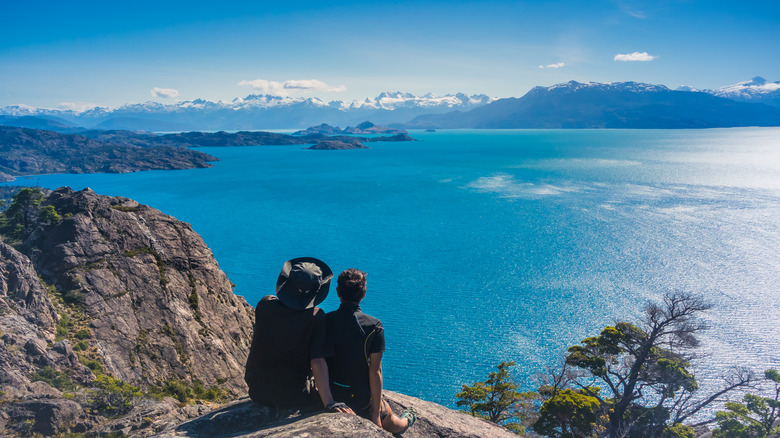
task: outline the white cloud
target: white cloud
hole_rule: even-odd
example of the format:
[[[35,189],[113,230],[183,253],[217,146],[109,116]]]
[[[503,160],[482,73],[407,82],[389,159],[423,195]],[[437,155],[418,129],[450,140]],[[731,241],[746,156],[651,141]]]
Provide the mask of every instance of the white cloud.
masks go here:
[[[155,87],[150,90],[152,96],[156,98],[175,98],[179,96],[179,91],[174,89],[162,88]]]
[[[272,81],[261,79],[256,79],[251,81],[243,80],[238,83],[239,86],[248,86],[259,93],[281,96],[288,95],[294,93],[323,92],[341,92],[346,91],[345,85],[333,86],[329,85],[321,81],[313,79],[307,80],[289,80],[284,82]]]
[[[614,61],[652,61],[658,58],[658,56],[651,55],[646,52],[634,52],[627,54],[616,54],[614,57]]]
[[[551,68],[555,69],[564,67],[565,65],[565,63],[563,62],[559,62],[559,63],[544,65],[539,65],[538,68],[542,69],[547,68]]]

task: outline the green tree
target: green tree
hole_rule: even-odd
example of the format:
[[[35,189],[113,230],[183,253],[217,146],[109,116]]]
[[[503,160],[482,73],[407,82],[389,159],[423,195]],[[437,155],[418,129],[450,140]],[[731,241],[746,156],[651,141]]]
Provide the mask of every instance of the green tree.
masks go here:
[[[692,351],[698,346],[697,334],[705,328],[698,316],[711,307],[698,297],[690,294],[675,292],[666,294],[660,304],[651,303],[647,305],[643,319],[638,323],[621,322],[603,329],[598,336],[590,337],[569,348],[565,363],[582,372],[569,383],[597,400],[608,412],[608,421],[604,435],[611,437],[657,437],[663,435],[669,426],[680,424],[727,392],[751,384],[753,377],[749,372],[737,372],[721,390],[703,399],[693,396],[699,388],[690,367],[690,362],[695,356]],[[603,389],[603,394],[594,390],[598,385]]]
[[[0,231],[12,238],[22,240],[31,234],[37,225],[53,225],[60,221],[60,217],[52,205],[41,206],[44,196],[42,191],[38,188],[23,188],[15,195],[11,204],[2,214],[0,218]]]
[[[713,431],[712,438],[763,438],[773,433],[780,433],[780,427],[773,427],[774,423],[780,419],[780,374],[776,369],[765,370],[764,377],[774,384],[774,396],[766,398],[751,394],[746,394],[743,398],[743,403],[729,402],[725,403],[726,411],[716,412],[716,420],[719,427]]]
[[[696,438],[696,434],[693,428],[689,426],[678,423],[675,423],[666,427],[663,432],[663,438]]]
[[[529,421],[534,402],[537,397],[535,393],[529,392],[522,393],[518,391],[519,385],[510,378],[509,369],[515,362],[502,362],[496,366],[498,371],[490,372],[488,378],[483,382],[477,382],[472,385],[462,385],[462,391],[455,395],[459,400],[455,403],[460,407],[465,406],[469,407],[465,411],[473,415],[504,426],[517,433],[525,433],[524,425]]]
[[[598,394],[598,388],[576,389],[565,388],[561,389],[550,386],[541,386],[539,392],[545,399],[540,409],[540,416],[533,426],[534,431],[543,435],[555,438],[589,437],[599,430],[599,424],[602,419],[602,405],[599,399],[591,394]]]

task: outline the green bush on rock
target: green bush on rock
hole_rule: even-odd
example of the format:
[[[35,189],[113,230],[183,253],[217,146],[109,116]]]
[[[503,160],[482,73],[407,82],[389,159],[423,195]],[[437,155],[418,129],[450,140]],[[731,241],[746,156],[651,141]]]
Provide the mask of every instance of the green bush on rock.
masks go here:
[[[108,417],[117,417],[125,414],[131,410],[134,403],[134,399],[143,396],[139,388],[128,384],[121,380],[105,375],[100,375],[96,377],[94,384],[95,389],[88,391],[88,404],[98,414]]]

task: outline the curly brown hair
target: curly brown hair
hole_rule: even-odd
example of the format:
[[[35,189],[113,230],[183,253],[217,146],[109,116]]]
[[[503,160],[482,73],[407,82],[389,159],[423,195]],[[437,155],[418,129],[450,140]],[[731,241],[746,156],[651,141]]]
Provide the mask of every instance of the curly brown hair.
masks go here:
[[[338,276],[337,285],[337,293],[343,300],[358,303],[362,300],[366,293],[367,275],[365,272],[352,268],[344,271]]]

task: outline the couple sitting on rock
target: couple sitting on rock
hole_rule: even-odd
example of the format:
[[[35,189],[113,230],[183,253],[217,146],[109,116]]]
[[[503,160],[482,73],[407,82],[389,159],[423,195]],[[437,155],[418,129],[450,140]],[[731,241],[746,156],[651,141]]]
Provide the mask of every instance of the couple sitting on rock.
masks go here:
[[[359,304],[366,294],[366,274],[356,269],[347,269],[339,275],[337,289],[341,304],[338,310],[326,314],[316,306],[326,298],[333,274],[329,267],[318,259],[305,257],[286,261],[277,282],[276,296],[264,296],[257,305],[253,339],[246,367],[245,379],[249,387],[250,398],[256,403],[270,407],[308,411],[326,409],[330,411],[353,413],[368,419],[391,433],[403,432],[416,421],[416,413],[413,409],[404,411],[400,417],[395,415],[382,397],[382,376],[381,361],[385,346],[383,328],[379,320],[361,312]]]

